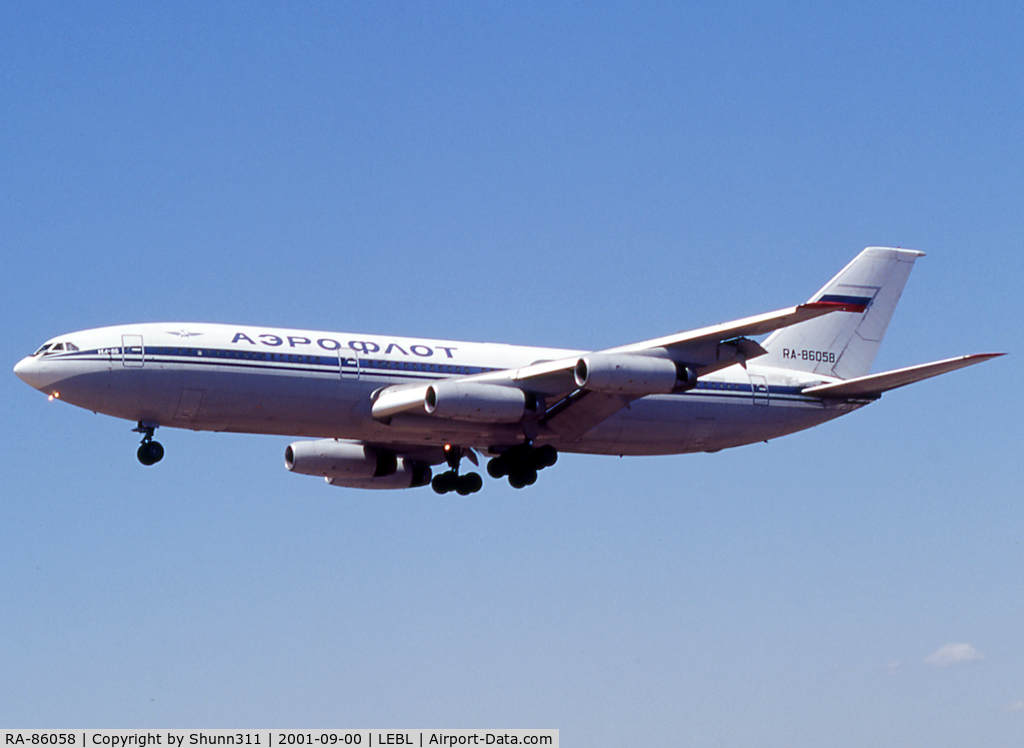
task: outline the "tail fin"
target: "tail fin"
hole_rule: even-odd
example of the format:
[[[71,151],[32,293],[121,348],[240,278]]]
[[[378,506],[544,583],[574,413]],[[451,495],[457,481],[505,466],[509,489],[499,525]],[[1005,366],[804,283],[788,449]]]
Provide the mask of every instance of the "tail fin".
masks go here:
[[[761,344],[769,353],[758,358],[756,363],[848,379],[868,374],[915,260],[925,253],[914,250],[868,247],[859,254],[827,284],[811,298],[811,302],[841,303],[864,308],[860,313],[837,312],[776,331]]]

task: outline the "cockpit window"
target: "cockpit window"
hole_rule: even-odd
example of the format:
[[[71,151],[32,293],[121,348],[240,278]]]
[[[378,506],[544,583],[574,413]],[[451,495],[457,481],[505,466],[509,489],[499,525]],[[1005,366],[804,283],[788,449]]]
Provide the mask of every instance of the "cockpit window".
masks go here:
[[[71,342],[67,341],[60,343],[44,343],[36,352],[32,354],[35,357],[43,355],[47,355],[61,351],[76,352],[80,351],[78,346]]]

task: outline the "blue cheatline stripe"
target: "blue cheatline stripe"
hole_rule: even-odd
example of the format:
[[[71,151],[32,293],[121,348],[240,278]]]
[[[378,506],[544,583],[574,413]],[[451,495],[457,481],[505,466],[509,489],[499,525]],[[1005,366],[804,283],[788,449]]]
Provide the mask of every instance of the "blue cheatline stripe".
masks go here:
[[[146,346],[145,362],[155,364],[184,364],[240,370],[299,372],[339,375],[339,366],[337,357],[300,354],[283,354],[232,349],[220,349],[156,346]],[[464,376],[500,370],[492,367],[439,364],[428,364],[416,361],[399,361],[379,359],[359,359],[360,376],[386,380],[432,381],[455,376]],[[682,396],[692,395],[709,396],[748,402],[754,394],[752,384],[701,380],[694,389],[678,394]],[[758,390],[756,396],[790,401],[819,402],[816,398],[803,395],[801,386],[769,386],[768,391]],[[121,360],[123,353],[107,354],[94,349],[55,356],[54,360],[73,360],[105,363]],[[355,366],[347,363],[344,369],[354,372]],[[836,297],[847,299],[861,297]],[[129,356],[140,356],[137,352]]]
[[[357,368],[356,356],[344,356],[340,364],[338,355],[252,351],[241,349],[225,349],[167,346],[145,346],[143,352],[139,346],[126,351],[122,348],[95,349],[47,357],[53,360],[70,360],[96,362],[118,362],[125,358],[132,359],[144,358],[146,362],[169,364],[182,363],[265,370],[338,372],[340,368],[351,370]],[[403,360],[358,358],[358,368],[365,373],[418,377],[432,379],[446,376],[465,376],[497,371],[495,367],[488,367]]]
[[[115,352],[107,349],[81,351],[48,356],[51,360],[69,360],[102,362],[139,359],[144,357],[145,362],[168,364],[177,363],[200,364],[211,366],[267,370],[337,373],[339,369],[338,355],[283,353],[237,349],[221,349],[169,346],[145,346],[145,352],[136,347],[127,350],[119,349]],[[465,376],[497,371],[497,368],[454,364],[430,363],[419,361],[359,358],[358,367],[363,375],[385,375],[391,377],[432,380],[452,376]],[[344,358],[343,370],[353,373],[356,368],[356,356]]]

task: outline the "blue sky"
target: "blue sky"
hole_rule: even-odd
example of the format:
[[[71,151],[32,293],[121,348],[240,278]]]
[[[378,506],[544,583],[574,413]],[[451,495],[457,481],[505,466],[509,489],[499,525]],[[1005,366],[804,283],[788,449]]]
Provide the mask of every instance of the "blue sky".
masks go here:
[[[557,727],[569,745],[618,745],[629,739],[718,746],[1018,745],[1024,730],[1024,457],[1019,376],[1024,268],[1024,11],[1019,3],[863,3],[848,7],[730,2],[690,4],[205,4],[6,3],[0,11],[0,223],[3,359],[8,367],[59,332],[133,321],[213,321],[585,348],[607,347],[799,303],[868,244],[923,249],[874,368],[879,371],[969,352],[1009,351],[1010,357],[891,393],[868,409],[806,433],[713,455],[626,459],[567,456],[524,492],[494,481],[473,498],[438,497],[428,490],[361,494],[288,473],[281,464],[288,438],[164,432],[165,461],[150,470],[137,465],[131,425],[47,400],[9,374],[2,378],[0,724],[15,726]]]

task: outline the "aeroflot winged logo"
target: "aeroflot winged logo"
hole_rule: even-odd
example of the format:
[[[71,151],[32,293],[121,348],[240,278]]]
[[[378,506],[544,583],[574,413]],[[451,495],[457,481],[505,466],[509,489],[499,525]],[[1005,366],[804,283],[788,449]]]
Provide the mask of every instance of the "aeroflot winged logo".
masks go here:
[[[202,332],[191,332],[184,329],[180,331],[168,331],[168,334],[180,337],[181,338],[188,338],[202,335]]]

